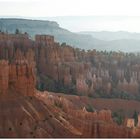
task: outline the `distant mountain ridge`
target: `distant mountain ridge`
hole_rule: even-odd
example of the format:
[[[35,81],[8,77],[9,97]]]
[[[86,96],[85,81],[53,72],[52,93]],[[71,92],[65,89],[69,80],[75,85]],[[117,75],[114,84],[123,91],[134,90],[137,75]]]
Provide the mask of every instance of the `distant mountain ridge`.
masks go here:
[[[140,40],[140,33],[133,32],[119,31],[114,32],[110,31],[97,31],[99,32],[95,31],[82,31],[84,32],[79,32],[80,34],[84,34],[91,35],[95,38],[106,41],[120,40],[123,39],[131,39]]]
[[[132,32],[120,31],[115,32],[109,31],[98,31],[100,32],[94,31],[84,31],[82,32],[78,32],[81,34],[90,35],[94,38],[101,40],[107,41],[108,42],[104,44],[104,48],[106,48],[106,50],[110,50],[111,47],[112,49],[113,50],[117,50],[115,49],[127,52],[140,52],[140,33],[133,32],[131,33]]]
[[[56,40],[57,41],[61,43],[65,42],[70,45],[77,48],[86,49],[84,50],[95,49],[101,51],[107,50],[108,51],[117,51],[132,52],[136,52],[136,51],[140,52],[140,35],[139,33],[119,32],[105,32],[107,31],[101,32],[85,32],[75,33],[61,27],[59,25],[57,22],[45,20],[36,20],[26,19],[8,18],[1,18],[0,21],[0,30],[3,31],[11,33],[14,33],[17,28],[22,32],[26,32],[33,38],[35,34],[49,34],[54,36]]]
[[[57,42],[58,40],[60,43],[65,42],[70,45],[84,49],[92,49],[97,47],[104,43],[105,42],[97,39],[95,39],[90,35],[83,35],[71,32],[65,29],[61,28],[57,22],[44,20],[34,20],[24,19],[6,18],[1,18],[0,21],[0,29],[3,31],[7,31],[11,33],[14,33],[17,28],[22,32],[25,32],[30,33],[28,34],[32,36],[30,37],[34,37],[35,34],[49,34],[54,36]]]

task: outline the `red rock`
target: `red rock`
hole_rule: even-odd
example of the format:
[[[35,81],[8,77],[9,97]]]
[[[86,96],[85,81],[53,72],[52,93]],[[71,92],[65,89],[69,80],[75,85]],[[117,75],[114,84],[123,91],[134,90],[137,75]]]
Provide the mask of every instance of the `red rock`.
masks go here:
[[[80,78],[76,79],[76,85],[77,93],[86,95],[87,93],[88,95],[88,85],[86,83],[84,78]]]
[[[128,119],[126,125],[117,125],[113,120],[111,110],[101,109],[105,107],[105,101],[99,104],[100,111],[88,112],[85,106],[92,104],[90,99],[86,97],[71,96],[71,99],[67,95],[45,92],[42,93],[35,90],[36,80],[35,72],[37,72],[39,78],[41,74],[43,78],[48,76],[56,82],[59,82],[66,86],[70,87],[73,83],[78,94],[82,94],[86,96],[95,91],[101,89],[105,91],[108,95],[112,89],[112,84],[121,90],[131,92],[137,94],[139,85],[138,82],[139,77],[137,72],[139,68],[138,64],[132,66],[130,75],[126,71],[121,69],[117,70],[119,63],[123,63],[124,55],[116,53],[111,54],[110,61],[105,54],[94,51],[89,51],[87,52],[75,49],[67,45],[61,46],[58,43],[54,42],[54,37],[46,35],[37,35],[35,41],[31,41],[27,36],[22,34],[16,35],[0,34],[0,59],[4,59],[0,61],[0,95],[4,95],[4,99],[0,97],[0,137],[24,137],[31,138],[35,137],[42,138],[74,137],[101,138],[114,138],[140,137],[139,118],[138,119],[138,127],[134,128],[134,119]],[[113,99],[107,108],[116,108],[122,104],[116,104],[112,107],[113,103]],[[121,82],[112,83],[113,78]],[[128,80],[126,75],[130,77]],[[37,71],[36,70],[36,63],[37,65]]]
[[[6,94],[8,92],[9,84],[8,85],[9,79],[9,68],[8,61],[4,60],[1,60],[0,63],[0,94]]]
[[[35,38],[36,41],[40,43],[45,43],[45,45],[50,46],[52,46],[54,43],[54,36],[46,35],[36,35]]]
[[[126,127],[130,128],[134,128],[135,126],[135,120],[131,118],[127,118],[129,119],[126,119],[125,126],[126,124]]]
[[[4,60],[1,60],[0,63],[0,90],[2,94],[5,94],[9,92],[7,91],[13,90],[23,95],[34,95],[35,91],[35,86],[36,82],[34,70],[34,66],[33,65],[29,65],[27,60],[25,60],[21,53],[19,52],[21,51],[17,51],[19,55],[16,55],[16,60],[11,65],[8,61]]]
[[[140,113],[138,116],[138,120],[137,127],[139,127],[140,129]]]

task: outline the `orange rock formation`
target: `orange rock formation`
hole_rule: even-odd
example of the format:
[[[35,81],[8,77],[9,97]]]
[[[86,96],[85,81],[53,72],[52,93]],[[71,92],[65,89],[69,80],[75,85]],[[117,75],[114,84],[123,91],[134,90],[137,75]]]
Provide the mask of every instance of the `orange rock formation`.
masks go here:
[[[51,93],[46,91],[42,92],[35,90],[36,83],[36,79],[44,82],[49,77],[53,79],[56,84],[63,85],[70,87],[69,90],[72,91],[71,87],[76,89],[76,92],[86,95],[95,93],[95,91],[101,89],[110,94],[112,87],[112,80],[115,76],[117,62],[124,58],[115,53],[112,57],[113,60],[109,65],[106,61],[106,56],[98,54],[96,51],[87,52],[75,49],[67,45],[61,46],[54,42],[54,38],[51,36],[41,35],[37,35],[35,41],[30,40],[26,35],[16,35],[0,34],[0,137],[17,137],[24,138],[22,137],[32,138],[36,137],[41,138],[62,138],[66,137],[71,138],[75,137],[76,138],[123,138],[140,137],[139,118],[138,119],[138,127],[134,127],[134,120],[127,119],[127,125],[119,125],[113,121],[111,111],[107,109],[103,109],[89,112],[86,108],[89,104],[91,100],[88,97],[85,104],[81,97],[73,95],[69,100],[69,95]],[[124,80],[126,76],[123,75],[123,70],[120,70],[116,79],[122,81],[124,79],[121,90],[127,90],[128,83],[132,93],[137,94],[138,85],[136,81],[136,76],[135,72],[132,72],[129,80]],[[135,71],[139,68],[134,65],[131,71]],[[72,101],[76,98],[76,102]],[[119,89],[121,86],[117,85]],[[3,97],[10,97],[8,98],[1,98]],[[110,65],[111,69],[107,66]],[[12,98],[10,98],[12,94]]]

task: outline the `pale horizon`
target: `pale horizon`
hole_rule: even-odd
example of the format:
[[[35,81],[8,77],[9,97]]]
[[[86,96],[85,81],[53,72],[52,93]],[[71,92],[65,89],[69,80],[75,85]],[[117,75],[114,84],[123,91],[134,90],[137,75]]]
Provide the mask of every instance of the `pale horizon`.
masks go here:
[[[111,31],[115,32],[115,31],[140,32],[140,7],[139,9],[140,1],[138,0],[81,0],[66,0],[13,0],[0,0],[0,16],[1,18],[5,17],[14,18],[38,19],[41,20],[50,20],[58,22],[58,23],[61,27],[69,30],[73,32],[88,31]]]

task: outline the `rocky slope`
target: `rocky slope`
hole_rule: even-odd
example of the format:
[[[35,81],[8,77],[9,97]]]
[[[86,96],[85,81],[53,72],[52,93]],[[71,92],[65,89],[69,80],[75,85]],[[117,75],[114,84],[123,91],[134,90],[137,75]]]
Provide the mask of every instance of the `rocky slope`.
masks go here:
[[[64,120],[69,120],[69,123],[73,125],[81,134],[80,138],[81,137],[96,138],[114,138],[135,137],[139,137],[140,133],[139,125],[138,125],[140,120],[138,118],[138,122],[135,126],[134,121],[135,120],[131,118],[127,118],[122,125],[117,125],[114,121],[111,115],[112,115],[112,112],[110,110],[104,109],[98,110],[91,112],[87,111],[86,107],[87,103],[84,103],[82,106],[81,102],[84,102],[77,96],[73,96],[69,98],[70,95],[56,94],[47,92],[43,92],[45,93],[39,94],[38,92],[37,97],[44,102],[49,104],[53,104],[58,108],[62,110],[67,114],[68,118],[63,114],[65,116],[62,116]],[[73,102],[73,98],[77,99],[77,102]],[[79,102],[81,103],[76,103]]]
[[[62,96],[57,96],[51,93],[47,92],[41,93],[37,91],[32,97],[27,95],[25,96],[14,93],[16,92],[11,92],[12,96],[8,95],[3,97],[5,98],[0,98],[1,102],[0,103],[0,114],[1,112],[0,119],[0,137],[13,138],[43,138],[83,138],[81,137],[88,138],[113,138],[140,137],[140,129],[137,127],[130,127],[132,125],[127,122],[127,127],[124,125],[118,126],[112,119],[110,110],[104,110],[92,112],[88,112],[85,108],[80,109],[74,104]]]
[[[137,124],[134,124],[134,118],[125,118],[124,123],[118,125],[112,116],[111,110],[107,109],[97,107],[93,109],[89,108],[90,98],[60,94],[61,93],[52,93],[47,91],[41,92],[35,89],[35,84],[40,85],[41,81],[46,82],[43,77],[48,75],[58,83],[69,87],[74,80],[78,94],[88,95],[89,87],[86,82],[85,78],[91,78],[92,76],[91,72],[92,66],[90,54],[95,55],[96,51],[86,53],[85,51],[76,50],[69,46],[64,44],[61,46],[55,42],[53,36],[37,35],[36,37],[36,41],[29,40],[27,34],[21,34],[11,35],[2,33],[0,36],[0,103],[0,137],[9,138],[26,138],[24,137],[31,138],[77,138],[123,138],[140,137],[140,119],[139,115]],[[93,80],[97,87],[101,87],[102,80],[99,77],[96,84],[96,77],[94,73]],[[107,84],[107,90],[110,94],[110,84]],[[95,84],[91,83],[91,87],[94,88]],[[107,75],[102,72],[102,74],[106,77]]]
[[[70,101],[77,106],[78,109],[82,108],[87,107],[85,108],[92,112],[93,111],[97,110],[108,109],[112,111],[112,113],[115,112],[121,114],[123,116],[132,118],[134,114],[135,110],[136,112],[140,112],[140,108],[139,107],[140,103],[139,101],[131,100],[118,99],[96,98],[92,98],[84,96],[68,95],[60,93],[57,93],[57,95],[65,97],[66,99]],[[55,94],[54,92],[53,94]]]

